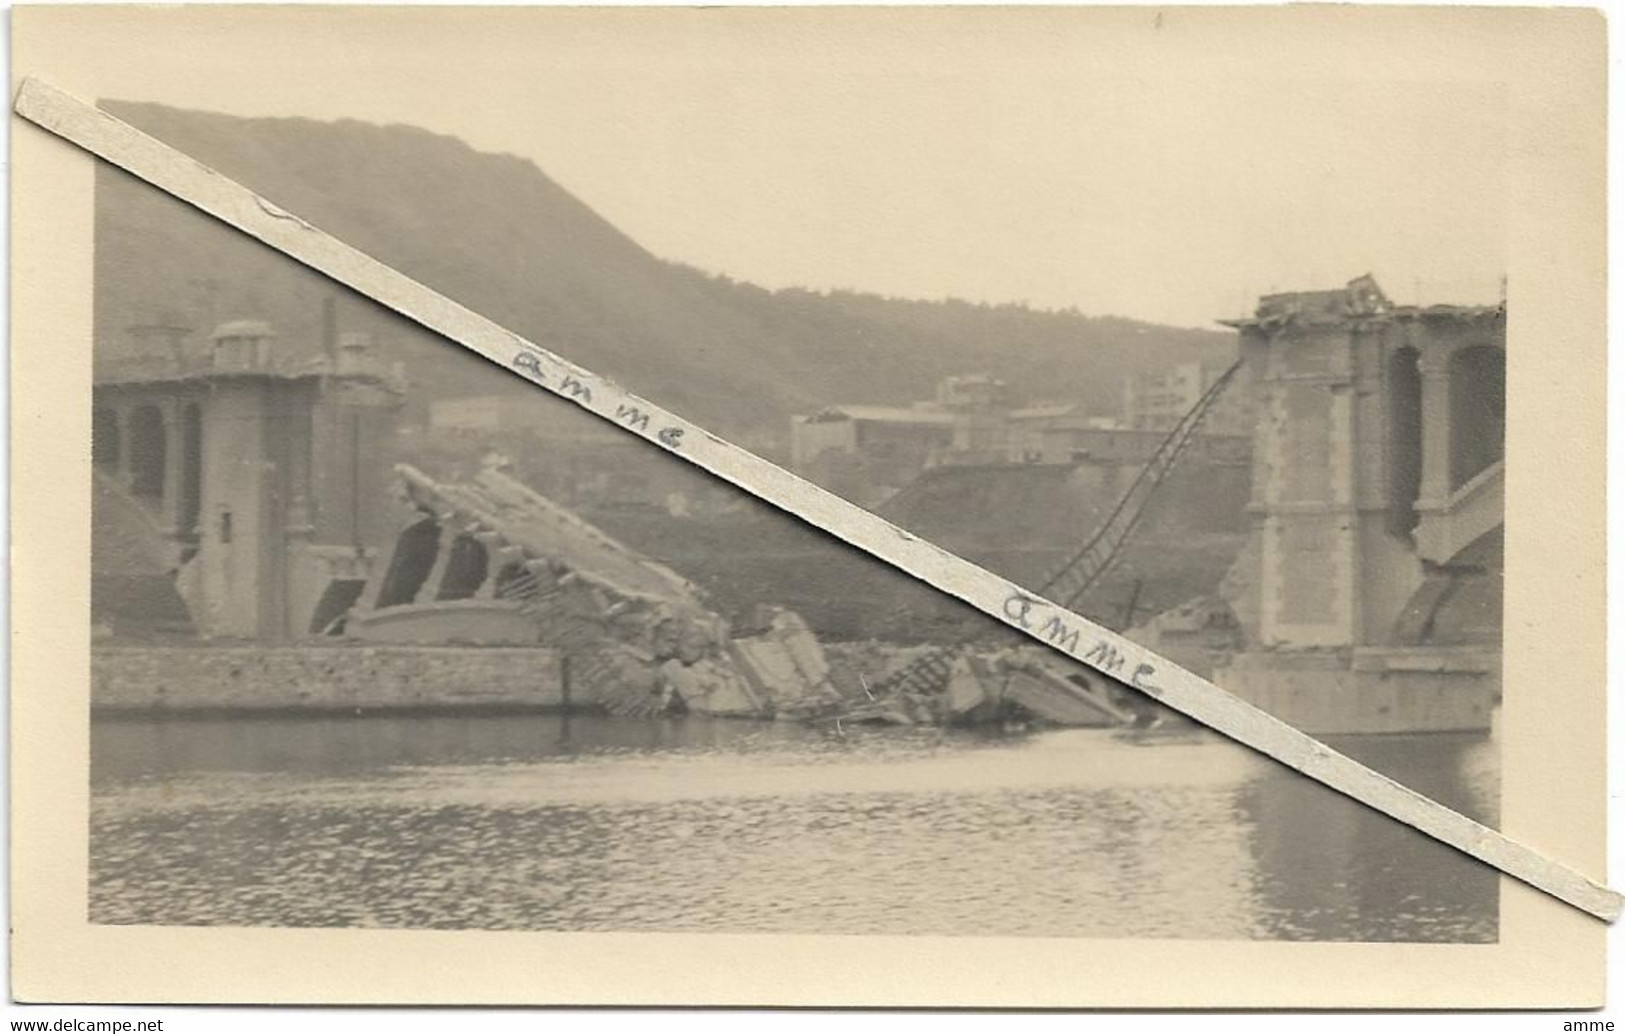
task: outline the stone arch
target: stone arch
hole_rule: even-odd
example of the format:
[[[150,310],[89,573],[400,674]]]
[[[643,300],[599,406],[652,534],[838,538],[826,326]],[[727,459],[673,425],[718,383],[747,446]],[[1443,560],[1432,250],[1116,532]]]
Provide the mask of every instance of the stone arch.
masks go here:
[[[121,459],[121,430],[119,412],[109,407],[93,407],[92,442],[92,453],[93,465],[110,471],[117,469]]]
[[[1409,648],[1435,646],[1499,646],[1502,634],[1504,533],[1499,527],[1479,537],[1460,551],[1448,565],[1429,565],[1422,581],[1396,619],[1389,644]]]
[[[308,630],[311,635],[340,635],[344,633],[348,616],[351,609],[359,600],[366,584],[364,579],[334,579],[328,585],[313,611]]]
[[[1454,491],[1503,457],[1505,444],[1505,350],[1488,345],[1474,345],[1457,350],[1451,355],[1449,367],[1450,489]]]
[[[1418,349],[1408,346],[1393,349],[1388,355],[1387,366],[1388,530],[1396,536],[1410,537],[1419,522],[1416,504],[1421,492],[1423,457],[1423,392]]]
[[[473,598],[484,583],[489,571],[489,556],[484,544],[464,533],[453,540],[437,593],[436,600],[456,600]]]
[[[434,519],[426,517],[402,531],[399,536],[378,594],[375,607],[383,608],[414,603],[418,593],[432,571],[439,551],[440,527]]]
[[[130,423],[130,447],[129,466],[131,477],[130,488],[131,494],[140,498],[161,499],[164,493],[167,458],[167,442],[164,416],[158,406],[148,404],[139,406],[132,412]]]

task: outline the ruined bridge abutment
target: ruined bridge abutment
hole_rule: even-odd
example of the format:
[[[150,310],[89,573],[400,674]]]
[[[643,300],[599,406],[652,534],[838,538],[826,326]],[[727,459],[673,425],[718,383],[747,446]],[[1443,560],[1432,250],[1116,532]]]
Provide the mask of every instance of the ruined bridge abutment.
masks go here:
[[[1245,633],[1246,647],[1215,675],[1222,686],[1315,733],[1485,729],[1499,689],[1502,487],[1505,428],[1505,315],[1503,307],[1394,307],[1367,277],[1339,291],[1267,296],[1253,317],[1235,321],[1248,374],[1243,381],[1257,416],[1251,501],[1252,539],[1238,564],[1231,601]]]

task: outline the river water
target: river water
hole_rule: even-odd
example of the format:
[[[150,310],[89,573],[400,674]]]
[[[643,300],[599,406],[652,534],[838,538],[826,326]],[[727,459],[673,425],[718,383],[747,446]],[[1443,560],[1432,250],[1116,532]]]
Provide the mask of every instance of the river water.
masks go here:
[[[110,923],[625,931],[681,931],[1483,942],[1497,937],[1497,882],[1486,868],[1210,733],[1133,742],[1093,729],[1011,735],[848,727],[842,736],[786,723],[529,716],[96,721],[92,733],[91,920]],[[1333,741],[1408,785],[1493,825],[1498,797],[1497,748],[1492,737],[1416,736]]]

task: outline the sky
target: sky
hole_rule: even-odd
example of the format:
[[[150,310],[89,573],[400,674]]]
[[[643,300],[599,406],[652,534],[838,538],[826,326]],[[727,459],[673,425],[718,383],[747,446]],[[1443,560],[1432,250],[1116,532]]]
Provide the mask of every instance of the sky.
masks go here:
[[[897,296],[1011,302],[1199,327],[1249,311],[1261,292],[1332,287],[1370,271],[1398,303],[1495,301],[1506,269],[1506,93],[1480,71],[1405,65],[1366,76],[1269,53],[1270,39],[1210,40],[1151,9],[1083,24],[1014,18],[833,23],[767,12],[433,12],[341,16],[277,8],[203,21],[151,16],[94,44],[118,49],[96,77],[97,95],[237,113],[406,123],[457,136],[479,149],[523,155],[654,254],[770,287],[853,288]]]

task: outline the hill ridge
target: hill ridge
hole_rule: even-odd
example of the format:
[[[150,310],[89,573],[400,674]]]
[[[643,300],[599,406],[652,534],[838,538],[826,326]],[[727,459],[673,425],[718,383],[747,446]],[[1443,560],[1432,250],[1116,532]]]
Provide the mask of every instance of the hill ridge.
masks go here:
[[[1004,376],[1022,398],[1077,398],[1099,412],[1115,411],[1123,377],[1198,359],[1219,361],[1234,351],[1233,335],[1002,303],[895,298],[849,289],[767,288],[654,255],[523,156],[479,151],[457,137],[402,123],[237,116],[128,101],[108,101],[105,108],[396,268],[503,324],[710,427],[759,447],[783,442],[790,415],[837,402],[906,403],[929,396],[940,377],[966,371]],[[96,323],[98,348],[123,348],[124,328],[171,312],[202,336],[219,320],[249,315],[274,322],[286,347],[310,347],[318,340],[321,298],[338,290],[325,279],[115,169],[99,167],[96,231]],[[488,364],[347,292],[341,302],[340,327],[372,331],[409,369],[415,416],[435,397],[523,390],[523,385],[492,376]]]

